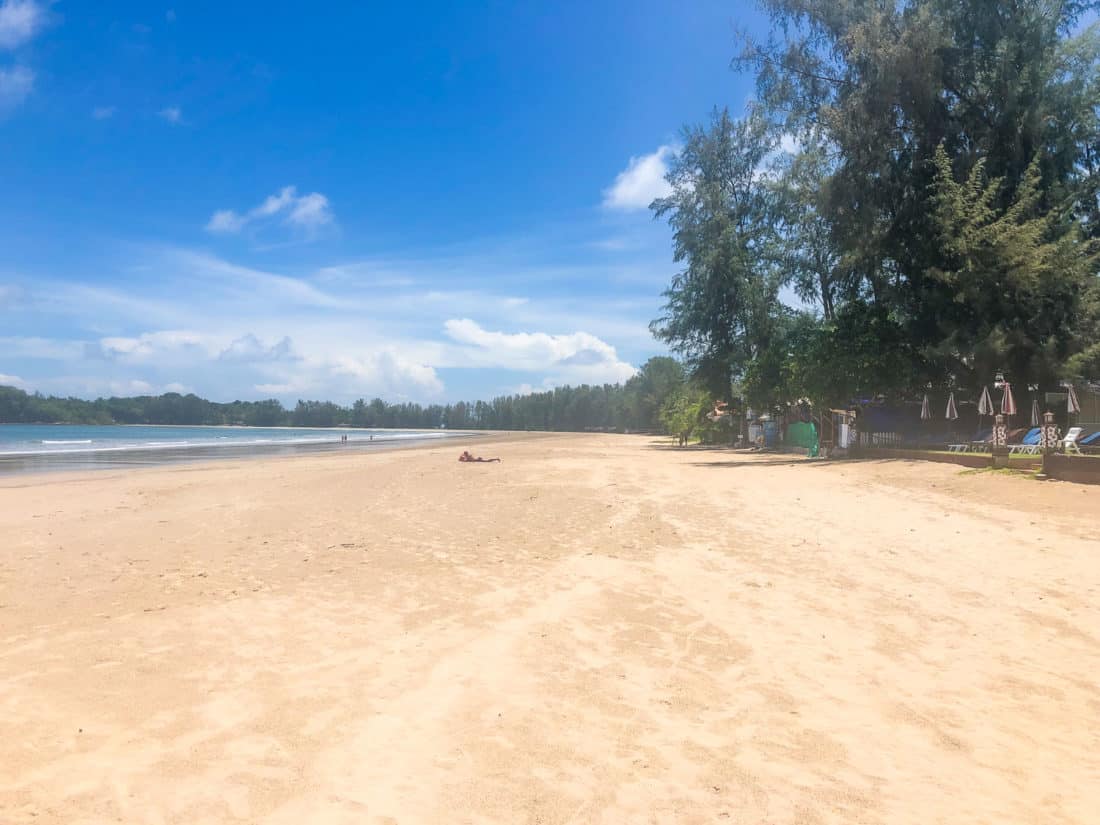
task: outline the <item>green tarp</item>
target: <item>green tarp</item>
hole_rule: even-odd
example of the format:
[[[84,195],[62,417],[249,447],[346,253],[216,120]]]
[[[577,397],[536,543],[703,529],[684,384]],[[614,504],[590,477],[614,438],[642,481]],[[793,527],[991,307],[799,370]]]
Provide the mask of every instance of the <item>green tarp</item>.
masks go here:
[[[810,457],[816,457],[819,452],[819,442],[815,427],[811,423],[795,422],[788,425],[786,440],[789,445],[806,448]]]

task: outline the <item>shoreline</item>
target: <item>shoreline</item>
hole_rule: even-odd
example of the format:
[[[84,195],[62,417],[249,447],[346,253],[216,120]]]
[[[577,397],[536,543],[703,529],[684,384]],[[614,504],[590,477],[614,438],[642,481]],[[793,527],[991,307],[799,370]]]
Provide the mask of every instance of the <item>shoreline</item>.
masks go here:
[[[95,468],[68,468],[4,472],[0,460],[0,490],[31,486],[20,482],[34,480],[45,484],[71,482],[90,482],[109,479],[124,479],[130,474],[154,474],[160,471],[169,472],[174,470],[199,471],[240,468],[270,462],[275,466],[313,459],[351,459],[393,453],[415,452],[476,443],[483,439],[489,439],[493,442],[524,442],[542,437],[567,436],[571,433],[558,433],[518,431],[463,431],[462,435],[449,436],[444,445],[438,440],[411,440],[407,442],[370,442],[352,445],[337,443],[320,450],[289,450],[284,453],[251,454],[211,458],[205,457],[171,462],[125,463]]]
[[[374,440],[332,441],[320,440],[262,443],[197,444],[186,446],[141,445],[107,446],[94,449],[62,450],[0,454],[0,478],[71,472],[95,472],[133,468],[272,458],[281,456],[334,454],[339,452],[404,450],[424,445],[467,443],[487,435],[489,431],[446,430],[435,436],[435,431],[417,431],[418,435]],[[348,432],[350,428],[235,428],[239,429],[330,430],[334,433]],[[350,429],[354,432],[387,433],[407,433],[411,431],[398,428],[374,429]],[[104,425],[109,426],[170,426],[166,425]]]

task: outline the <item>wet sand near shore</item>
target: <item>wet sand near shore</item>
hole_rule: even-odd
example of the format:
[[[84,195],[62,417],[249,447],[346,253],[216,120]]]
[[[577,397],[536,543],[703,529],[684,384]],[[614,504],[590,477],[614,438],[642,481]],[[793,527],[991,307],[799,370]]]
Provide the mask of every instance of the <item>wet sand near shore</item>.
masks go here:
[[[459,464],[460,446],[278,458],[82,474],[0,477],[0,823],[78,823],[1092,823],[1100,803],[1100,489],[907,461],[824,462],[714,450],[678,450],[637,435],[488,436],[469,448],[501,464]]]

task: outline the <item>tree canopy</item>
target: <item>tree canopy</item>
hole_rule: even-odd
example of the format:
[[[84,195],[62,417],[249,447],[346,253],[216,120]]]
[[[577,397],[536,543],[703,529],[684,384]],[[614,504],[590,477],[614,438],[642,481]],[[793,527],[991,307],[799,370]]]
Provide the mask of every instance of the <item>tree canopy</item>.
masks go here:
[[[740,120],[720,112],[706,125],[685,129],[683,151],[667,175],[674,192],[651,207],[673,227],[675,260],[683,265],[666,294],[665,313],[652,325],[656,334],[685,356],[693,371],[715,388],[737,383],[754,403],[808,398],[842,404],[861,392],[905,396],[931,385],[972,390],[1002,372],[1016,382],[1049,385],[1063,378],[1100,377],[1100,284],[1097,255],[1100,221],[1100,26],[1078,29],[1083,16],[1100,8],[1099,2],[912,0],[761,0],[774,25],[766,39],[743,38],[733,67],[756,75],[757,99]]]

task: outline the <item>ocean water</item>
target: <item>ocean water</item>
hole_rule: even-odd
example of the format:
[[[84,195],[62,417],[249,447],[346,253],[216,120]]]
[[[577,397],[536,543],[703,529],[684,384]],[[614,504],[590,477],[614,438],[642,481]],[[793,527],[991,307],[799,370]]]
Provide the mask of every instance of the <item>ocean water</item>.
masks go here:
[[[343,450],[390,449],[471,434],[437,430],[339,429],[175,426],[56,425],[0,424],[0,474],[42,470],[100,469],[226,458]]]

